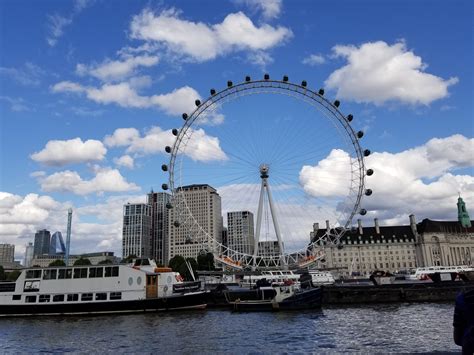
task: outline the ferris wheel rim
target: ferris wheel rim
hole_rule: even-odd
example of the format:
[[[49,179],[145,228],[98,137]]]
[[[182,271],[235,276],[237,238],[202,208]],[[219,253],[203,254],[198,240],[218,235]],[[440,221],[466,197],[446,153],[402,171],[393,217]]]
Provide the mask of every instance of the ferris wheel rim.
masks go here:
[[[352,115],[345,116],[338,108],[339,100],[332,103],[324,96],[324,91],[317,92],[308,88],[306,82],[302,81],[301,85],[289,82],[286,75],[283,80],[274,80],[267,78],[263,80],[252,80],[246,77],[246,81],[235,85],[229,81],[227,87],[219,91],[211,89],[211,95],[201,103],[200,100],[196,100],[196,109],[190,114],[183,113],[184,124],[178,131],[172,148],[168,151],[171,155],[169,162],[169,186],[165,186],[171,190],[172,201],[177,201],[176,206],[182,203],[179,191],[181,187],[175,187],[175,166],[180,147],[189,130],[201,115],[225,99],[229,101],[248,94],[258,94],[263,92],[276,93],[289,92],[294,97],[312,105],[321,111],[325,108],[327,117],[333,123],[342,126],[353,147],[357,160],[357,168],[353,170],[358,172],[358,176],[352,180],[356,181],[355,201],[346,222],[343,226],[328,233],[332,233],[335,239],[339,239],[348,228],[359,209],[365,186],[365,179],[366,173],[364,159],[366,152],[360,147],[358,134],[351,125]],[[240,268],[245,264],[245,260],[249,255],[231,249],[218,241],[200,226],[192,214],[184,201],[185,206],[194,220],[194,224],[191,228],[197,225],[207,236],[211,238],[223,253],[218,258],[223,263],[236,268]],[[316,246],[317,241],[312,241],[304,252],[281,253],[280,257],[285,259],[288,264],[293,261],[301,266],[305,262],[312,262],[318,259],[318,255],[307,258],[307,250]],[[258,92],[254,89],[267,89],[268,91]]]

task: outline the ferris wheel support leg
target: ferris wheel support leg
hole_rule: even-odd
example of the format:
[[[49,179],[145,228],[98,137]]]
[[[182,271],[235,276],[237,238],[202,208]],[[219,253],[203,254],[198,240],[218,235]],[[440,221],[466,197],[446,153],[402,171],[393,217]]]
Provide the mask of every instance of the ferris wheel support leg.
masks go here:
[[[253,265],[253,267],[254,271],[256,267],[256,263],[258,252],[258,248],[260,235],[262,218],[262,212],[263,204],[264,190],[265,186],[264,185],[264,181],[262,180],[261,188],[260,192],[259,203],[257,213],[257,220],[255,236],[254,241]]]
[[[281,257],[281,261],[282,265],[286,268],[287,266],[286,261],[284,257],[284,253],[283,244],[280,231],[277,217],[276,212],[274,208],[272,195],[270,189],[270,188],[265,178],[264,180],[266,189],[268,197],[269,204],[275,231],[277,238],[279,246]]]

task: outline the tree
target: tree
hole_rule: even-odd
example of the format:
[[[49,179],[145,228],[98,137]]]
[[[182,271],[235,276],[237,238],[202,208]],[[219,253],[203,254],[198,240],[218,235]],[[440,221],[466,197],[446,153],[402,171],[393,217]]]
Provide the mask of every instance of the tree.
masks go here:
[[[169,260],[169,267],[174,271],[179,272],[179,269],[182,264],[184,264],[185,260],[181,255],[175,255],[174,257]]]
[[[201,270],[210,271],[215,270],[214,260],[214,256],[212,253],[208,252],[209,253],[203,253],[198,255],[197,259],[198,269]]]
[[[126,257],[127,258],[122,259],[121,263],[125,264],[129,264],[133,262],[133,261],[135,261],[133,260],[139,258],[134,254],[132,254]]]
[[[16,270],[13,271],[8,273],[7,276],[7,280],[10,281],[16,281],[19,276],[21,272],[22,271]]]
[[[101,261],[97,264],[100,265],[104,265],[113,264],[113,262],[109,259],[105,259]]]
[[[75,261],[73,265],[76,266],[78,266],[91,265],[91,264],[90,260],[86,258],[81,257]]]
[[[0,265],[0,280],[5,280],[6,278],[6,276],[3,266]]]
[[[55,260],[49,264],[50,267],[59,266],[66,266],[65,262],[61,259],[56,259],[58,260]]]

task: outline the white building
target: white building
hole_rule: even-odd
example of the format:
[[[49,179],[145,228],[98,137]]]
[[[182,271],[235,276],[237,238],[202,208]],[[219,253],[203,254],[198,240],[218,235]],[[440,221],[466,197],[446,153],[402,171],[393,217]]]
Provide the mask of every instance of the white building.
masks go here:
[[[252,255],[254,250],[254,223],[253,214],[248,211],[227,212],[227,246],[232,250],[245,254]]]
[[[33,243],[29,242],[25,247],[25,251],[24,264],[25,267],[30,267],[33,265],[32,262],[34,254],[34,247]]]
[[[179,187],[178,191],[186,201],[186,205],[189,210],[185,213],[187,217],[193,218],[196,223],[194,230],[190,230],[190,225],[180,219],[179,213],[182,212],[182,207],[178,208],[173,208],[170,210],[169,229],[169,239],[168,260],[177,255],[196,258],[201,250],[206,246],[212,251],[215,247],[215,241],[221,242],[223,226],[221,211],[221,199],[216,190],[212,187],[206,184]],[[204,233],[198,230],[197,225],[203,229]],[[175,226],[175,222],[179,222],[179,226]]]
[[[7,265],[9,266],[14,264],[14,257],[15,245],[11,244],[0,244],[0,265],[4,266]]]
[[[126,204],[124,207],[123,218],[122,241],[122,245],[123,257],[125,258],[131,255],[141,258],[152,258],[151,222],[151,206],[147,204]]]

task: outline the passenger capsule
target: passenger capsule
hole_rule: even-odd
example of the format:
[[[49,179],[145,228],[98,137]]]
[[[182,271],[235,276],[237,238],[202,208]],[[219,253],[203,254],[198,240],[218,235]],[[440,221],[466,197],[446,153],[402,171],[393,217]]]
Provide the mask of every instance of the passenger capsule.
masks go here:
[[[343,249],[343,245],[342,244],[338,244],[337,247],[340,251],[341,250]]]
[[[246,82],[250,82],[251,81],[251,77],[250,76],[246,76],[245,79]]]
[[[178,129],[172,129],[172,134],[175,136],[177,136],[179,132]]]
[[[368,149],[365,149],[367,150],[363,150],[365,151],[363,152],[365,157],[368,157],[371,153],[372,152]]]
[[[211,89],[210,92],[210,93],[213,97],[216,93],[216,90],[215,89]]]
[[[334,106],[337,107],[341,106],[340,105],[340,101],[339,100],[335,100],[334,102]]]
[[[269,74],[264,74],[264,80],[269,80],[270,78]]]
[[[325,92],[324,89],[321,88],[321,90],[320,88],[318,92],[320,96],[323,96]]]
[[[366,189],[365,191],[365,195],[368,196],[372,195],[372,190],[370,189]]]
[[[171,147],[170,146],[166,146],[165,148],[165,152],[167,153],[171,153]]]
[[[201,101],[197,99],[196,101],[195,99],[195,104],[198,108],[201,104]]]
[[[363,131],[358,131],[357,134],[357,136],[359,139],[363,137],[364,134]]]
[[[307,85],[307,81],[303,80],[301,83],[301,86],[306,87]]]
[[[164,190],[168,190],[168,185],[165,183],[162,184],[162,189]]]
[[[369,176],[373,175],[374,172],[373,169],[368,169],[366,172],[367,175]]]
[[[180,225],[179,221],[174,221],[173,225],[174,223],[174,227],[178,228]]]
[[[187,113],[183,113],[182,116],[183,119],[186,120],[187,120],[188,117]]]
[[[227,85],[228,87],[232,87],[233,86],[233,82],[231,81],[227,81]]]
[[[168,166],[165,164],[164,163],[161,167],[164,172],[168,171]]]
[[[351,114],[349,114],[346,118],[348,122],[351,122],[353,119],[353,115]]]
[[[173,208],[173,204],[172,206],[171,202],[167,202],[169,203],[166,203],[166,208],[168,209],[172,209]]]
[[[283,79],[284,82],[288,82],[289,79],[287,75],[285,75],[284,74]]]
[[[359,213],[361,214],[359,215],[366,215],[367,214],[367,210],[365,209],[361,209]]]

